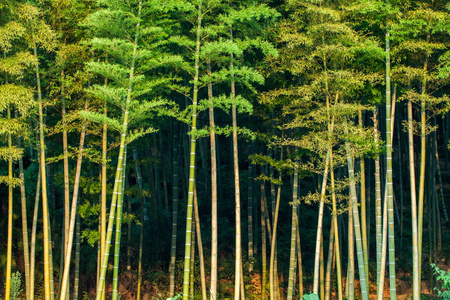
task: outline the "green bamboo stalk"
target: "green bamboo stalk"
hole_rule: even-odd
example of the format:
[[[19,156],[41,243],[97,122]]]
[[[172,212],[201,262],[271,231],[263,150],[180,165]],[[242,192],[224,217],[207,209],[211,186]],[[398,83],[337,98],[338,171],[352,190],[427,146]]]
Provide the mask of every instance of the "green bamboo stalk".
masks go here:
[[[403,170],[403,156],[400,152],[398,161],[399,179],[400,201],[400,239],[399,248],[402,249],[403,247],[403,242],[404,230],[403,232],[404,224],[404,197]],[[397,122],[397,145],[398,149],[402,149],[401,128],[401,122]],[[394,93],[395,95],[396,86],[394,86]],[[395,99],[394,102],[395,104]]]
[[[232,133],[233,155],[234,185],[235,183],[235,254],[235,275],[234,296],[234,300],[238,300],[245,295],[240,293],[241,278],[243,275],[241,271],[242,267],[242,254],[241,235],[242,237],[241,228],[241,219],[240,196],[240,186],[239,173],[238,152],[237,127],[237,110],[236,105],[233,101],[232,106]],[[232,72],[231,77],[231,88],[230,97],[234,100],[236,96],[234,75]],[[231,53],[230,71],[234,69],[233,60],[233,53]],[[233,40],[233,33],[231,25],[230,27],[230,35],[231,43]]]
[[[439,251],[438,246],[438,237],[439,233],[438,224],[438,211],[437,200],[436,182],[435,178],[436,168],[436,163],[433,159],[434,147],[434,142],[431,142],[431,150],[429,154],[431,163],[431,170],[429,171],[430,175],[427,177],[432,178],[429,182],[429,188],[432,192],[431,196],[432,198],[433,230],[433,242],[434,254],[433,261],[437,261],[437,252]],[[433,133],[432,137],[435,138],[435,133]],[[432,275],[431,267],[430,272]]]
[[[178,150],[177,145],[178,141],[176,129],[174,129],[174,135],[173,162],[172,197],[172,217],[171,250],[171,258],[169,268],[169,296],[172,297],[174,296],[175,288],[175,274],[176,252],[177,231],[178,215],[178,199],[179,193],[178,186],[179,182],[178,175]]]
[[[125,145],[124,150],[124,155],[123,159],[121,179],[119,183],[120,184],[117,203],[116,220],[115,244],[114,253],[113,279],[112,298],[114,300],[119,299],[118,286],[119,261],[120,255],[121,230],[122,224],[122,211],[124,194],[125,186],[126,164],[127,156],[127,145]]]
[[[377,288],[377,300],[383,300],[384,298],[384,286],[385,276],[386,260],[387,246],[386,248],[388,236],[388,213],[387,196],[386,194],[384,198],[383,211],[383,229],[381,245],[380,266],[379,283],[378,281]]]
[[[136,25],[136,30],[133,47],[132,63],[131,63],[129,79],[128,91],[124,109],[119,152],[118,160],[115,177],[115,181],[111,203],[110,212],[108,223],[104,254],[101,261],[102,265],[98,281],[96,300],[100,300],[103,296],[107,264],[111,243],[111,239],[115,216],[115,211],[117,203],[117,199],[122,172],[122,167],[124,154],[125,142],[128,129],[129,111],[130,102],[131,102],[135,63],[136,59],[137,46],[139,35],[139,31],[140,21]],[[141,16],[142,1],[139,1],[138,8],[138,20]]]
[[[80,216],[78,213],[76,218],[75,245],[75,263],[74,261],[75,267],[74,279],[73,292],[73,300],[78,300],[79,293],[80,261],[80,239],[81,223]]]
[[[426,213],[428,214],[427,218],[428,220],[427,225],[429,241],[428,245],[429,245],[428,249],[429,253],[428,258],[428,263],[430,266],[433,262],[435,254],[435,249],[433,241],[433,229],[432,227],[433,219],[432,198],[431,198],[427,195],[426,194],[427,209]],[[429,286],[434,286],[434,277],[431,269],[430,267],[429,274]]]
[[[127,261],[126,266],[127,270],[131,270],[131,260],[132,256],[131,243],[132,230],[132,226],[131,222],[129,222],[127,228],[127,241],[126,245]],[[131,196],[129,195],[127,195],[127,206],[128,212],[132,213]]]
[[[67,250],[65,253],[63,275],[60,293],[60,300],[64,300],[68,295],[67,290],[68,292],[69,275],[71,255],[73,246],[73,242],[76,216],[78,199],[80,179],[81,175],[81,170],[85,138],[86,134],[87,121],[84,119],[83,123],[80,136],[79,149],[77,160],[76,168],[76,172],[74,182],[74,188],[72,198],[72,202],[70,216],[69,233],[67,245]],[[88,104],[85,100],[85,109],[87,109]]]
[[[183,300],[188,300],[189,298],[190,258],[192,237],[191,239],[192,227],[193,199],[195,175],[196,140],[193,135],[191,136],[190,153],[188,195],[187,207],[186,228],[185,251],[184,267],[183,286]],[[202,10],[202,1],[199,1],[198,10],[195,58],[195,71],[194,82],[193,97],[192,120],[192,124],[191,128],[194,132],[196,129],[197,115],[197,104],[199,80],[199,60],[201,36],[200,28],[201,30]]]
[[[41,170],[42,169],[38,168],[38,176],[36,186],[35,202],[34,207],[32,226],[31,234],[30,247],[30,290],[29,299],[34,299],[35,281],[35,262],[36,236],[37,226],[38,214],[40,198],[41,192],[40,194],[41,182]]]
[[[25,282],[26,300],[31,299],[30,296],[30,249],[28,233],[27,217],[26,198],[25,182],[23,162],[23,158],[21,156],[19,159],[19,174],[20,184],[21,204],[22,226],[23,250],[24,252]],[[18,148],[21,148],[21,141],[19,137],[17,140]]]
[[[195,190],[194,201],[194,209],[195,225],[197,241],[199,257],[200,265],[200,275],[202,291],[202,300],[206,300],[207,298],[206,285],[206,279],[204,259],[202,240],[201,233],[200,218],[198,209],[197,196],[197,192],[195,187],[194,192]]]
[[[253,167],[249,158],[248,167],[248,177],[247,183],[248,187],[247,208],[247,220],[248,242],[248,252],[249,268],[249,272],[252,273],[253,271],[253,265],[254,255],[253,251],[254,247],[253,240]],[[250,142],[249,151],[249,156],[252,151],[252,142]]]
[[[298,271],[298,276],[299,296],[300,300],[303,296],[304,287],[303,282],[303,275],[302,258],[301,245],[300,236],[299,223],[298,225],[299,207],[300,207],[298,204],[297,211],[297,221],[296,228],[297,226],[296,233],[296,239],[297,243],[296,244]]]
[[[266,215],[265,208],[266,196],[265,187],[265,183],[262,179],[261,182],[261,218],[260,216],[261,224],[261,240],[262,240],[261,244],[262,250],[261,248],[262,254],[261,252],[262,258],[262,276],[261,283],[262,281],[261,290],[261,299],[266,299],[267,271],[267,264],[266,241],[266,218],[265,213]]]
[[[420,167],[419,190],[418,217],[418,242],[419,264],[419,294],[421,289],[421,266],[423,246],[422,240],[423,232],[423,222],[425,189],[426,155],[426,103],[422,98],[421,103],[420,118],[421,118],[420,125],[421,131],[420,135],[421,143]],[[426,92],[426,76],[422,77],[421,95],[423,96]],[[426,55],[424,63],[423,71],[427,72],[428,66],[428,58]],[[426,37],[426,43],[429,43],[430,39],[430,33],[428,33]]]
[[[346,291],[346,295],[349,300],[354,300],[355,298],[354,276],[355,272],[354,263],[355,258],[354,257],[354,244],[355,240],[354,238],[353,215],[352,207],[353,205],[351,199],[349,199],[348,204],[348,257],[347,272]]]
[[[64,228],[64,242],[62,260],[64,266],[64,259],[66,258],[66,254],[68,250],[69,245],[70,223],[70,198],[69,173],[68,150],[67,125],[66,122],[66,108],[65,93],[64,76],[65,78],[64,67],[61,71],[61,84],[62,106],[62,112],[63,140],[63,166],[64,188],[64,220],[63,224]],[[63,274],[63,272],[60,272],[60,278]],[[69,288],[67,288],[67,292],[69,292]],[[68,298],[68,295],[65,296]]]
[[[209,121],[211,130],[210,135],[211,176],[211,225],[212,229],[211,236],[211,275],[210,296],[210,300],[217,300],[217,268],[218,246],[218,226],[217,203],[218,198],[217,193],[217,166],[216,143],[215,127],[214,112],[214,108],[212,104],[209,108]],[[210,82],[208,85],[208,98],[211,100],[213,97],[212,85]],[[208,75],[211,76],[211,63],[209,58],[208,61]]]
[[[320,246],[322,242],[323,236],[322,238],[323,232],[323,222],[324,202],[326,191],[327,180],[329,168],[330,153],[330,149],[327,150],[325,165],[324,173],[322,178],[322,182],[320,198],[320,202],[318,216],[318,221],[316,237],[315,259],[314,268],[314,274],[313,293],[319,295],[320,259]]]
[[[295,287],[294,283],[295,279],[295,270],[296,260],[296,249],[297,227],[298,222],[297,218],[298,194],[298,167],[297,160],[294,169],[293,187],[292,206],[291,237],[290,258],[289,271],[288,284],[287,299],[292,300],[294,296],[294,291]]]
[[[107,219],[106,215],[107,209],[107,151],[107,136],[108,126],[105,124],[103,124],[102,133],[102,155],[101,178],[101,205],[100,228],[100,249],[99,253],[100,257],[97,264],[99,273],[102,265],[102,261],[105,250],[106,240],[106,225]],[[107,102],[105,99],[103,106],[103,113],[106,118],[107,115]],[[105,78],[105,86],[107,83],[107,78]],[[105,298],[104,292],[102,300]],[[99,278],[99,276],[96,277]]]
[[[390,69],[390,30],[388,25],[385,36],[386,42],[386,94],[386,187],[388,206],[389,252],[389,266],[390,292],[391,300],[396,300],[395,263],[395,246],[394,223],[393,189],[392,176],[392,135],[391,112],[391,92]]]
[[[12,182],[13,178],[12,163],[12,157],[9,153],[8,164],[8,177],[9,181],[8,188],[8,219],[7,242],[7,252],[6,271],[5,294],[5,300],[10,300],[11,292],[10,287],[11,289],[11,279],[12,257],[12,251],[13,217],[13,189]],[[8,150],[12,152],[12,142],[11,133],[8,133]],[[7,113],[8,120],[12,119],[11,118],[10,109],[8,104]]]
[[[440,167],[438,150],[437,143],[437,139],[435,139],[435,154],[437,171],[438,175],[439,187],[440,197],[442,205],[442,209],[445,221],[446,222],[448,223],[448,217],[447,210],[445,202],[445,199],[443,191],[443,185],[441,171]]]
[[[189,293],[191,299],[194,299],[195,295],[195,273],[194,275],[195,267],[195,245],[196,245],[195,241],[196,237],[196,233],[195,228],[192,232],[192,243],[190,260],[190,264]],[[195,218],[194,218],[192,226],[196,227],[195,226],[195,222],[196,222]],[[195,198],[195,183],[194,185],[194,200]]]
[[[326,300],[330,300],[331,294],[331,276],[332,268],[334,253],[334,230],[335,232],[334,222],[331,222],[330,236],[329,241],[328,253],[327,262],[327,266],[325,278],[325,295],[324,299]]]
[[[325,297],[325,282],[324,257],[324,244],[323,235],[322,238],[320,248],[320,273],[319,271],[320,282],[319,287],[320,285],[319,293],[319,297],[320,299],[324,299]]]
[[[276,298],[275,293],[278,289],[276,288],[277,284],[278,273],[276,269],[276,255],[277,257],[276,244],[277,231],[278,223],[279,209],[281,197],[281,185],[279,185],[277,194],[275,207],[273,210],[273,227],[271,243],[271,251],[269,267],[269,278],[270,296],[271,300]],[[292,238],[296,238],[295,231],[293,234],[291,231],[291,244],[292,242]],[[283,158],[283,149],[281,149],[280,160],[284,159]],[[282,173],[280,169],[279,174],[279,180],[281,181],[282,177]],[[294,262],[293,267],[295,267],[295,254],[294,257]],[[295,251],[295,242],[291,247],[292,248],[293,246]]]
[[[144,233],[145,221],[145,216],[144,212],[145,206],[145,198],[143,194],[143,182],[140,167],[138,163],[137,149],[133,145],[133,159],[135,163],[135,167],[137,180],[139,189],[139,197],[141,204],[140,230],[139,247],[138,271],[137,295],[135,299],[140,300],[141,295],[142,273],[142,266],[143,244]]]
[[[413,300],[420,300],[419,275],[419,264],[418,241],[417,210],[416,187],[415,171],[414,152],[413,127],[413,117],[412,102],[410,98],[408,101],[408,130],[409,152],[410,183],[411,210],[412,232],[412,243],[413,265]]]
[[[434,194],[436,203],[435,204],[436,208],[435,212],[436,216],[436,223],[437,229],[436,233],[437,237],[437,249],[436,254],[441,253],[442,249],[442,233],[441,220],[439,203],[437,194],[436,185],[434,190],[433,193]],[[434,260],[437,261],[437,258]]]
[[[357,254],[359,275],[360,280],[361,292],[361,300],[368,300],[368,290],[365,271],[364,262],[362,242],[358,206],[355,177],[354,174],[353,159],[351,153],[350,143],[346,141],[345,145],[347,157],[348,168],[350,184],[350,199],[352,203],[353,222],[354,226],[354,230],[356,241]]]
[[[55,285],[54,278],[53,257],[53,252],[51,231],[50,214],[48,210],[47,214],[49,215],[48,221],[49,239],[49,246],[50,244],[49,251],[49,267],[50,273],[49,271],[50,283],[50,299],[53,300],[54,300],[55,296],[54,289]]]
[[[273,292],[274,288],[273,272],[277,271],[273,270],[275,266],[270,266],[270,262],[272,255],[275,255],[275,259],[277,254],[271,251],[269,252],[269,299],[273,300],[277,300],[277,294]],[[274,183],[272,179],[270,182],[270,196],[272,211],[272,220],[276,219],[275,218],[275,214],[276,200],[277,195]],[[266,204],[266,208],[267,220],[268,228],[273,228],[272,227],[269,216],[269,209]],[[273,165],[269,164],[269,169],[270,175],[269,173],[270,178],[275,178]],[[270,246],[271,248],[272,242],[272,233],[271,229],[268,229],[268,231]],[[276,152],[270,148],[269,153],[270,156],[275,159]],[[277,251],[276,240],[275,242],[275,252]],[[270,280],[271,275],[273,280]],[[272,124],[273,126],[273,121]]]
[[[375,209],[376,221],[376,242],[377,256],[376,254],[377,260],[377,287],[379,284],[379,277],[381,266],[382,232],[382,225],[381,190],[380,165],[380,158],[378,154],[375,158]],[[378,109],[375,109],[373,113],[373,118],[374,126],[373,124],[374,132],[374,143],[378,148],[378,121],[377,117],[378,113]]]
[[[44,299],[47,300],[51,298],[50,279],[50,257],[49,253],[51,245],[50,244],[49,233],[50,235],[49,225],[47,189],[47,180],[45,158],[44,128],[43,111],[43,103],[39,70],[39,59],[37,53],[37,46],[35,41],[34,32],[32,33],[33,45],[33,51],[35,59],[35,71],[38,101],[39,130],[39,149],[41,176],[42,201],[43,219],[43,224],[44,264]]]
[[[138,277],[137,290],[137,294],[136,299],[139,300],[141,299],[141,295],[142,277],[142,266],[143,250],[144,230],[145,219],[144,216],[144,201],[142,196],[141,201],[141,216],[140,221],[141,223],[139,243],[139,248],[138,269]]]
[[[360,157],[360,194],[361,216],[361,223],[362,243],[363,249],[364,265],[366,277],[367,286],[369,286],[369,273],[368,260],[369,252],[368,245],[367,228],[366,215],[367,217],[366,208],[366,185],[365,166],[365,162],[364,157]],[[361,108],[358,112],[359,116],[358,121],[359,119],[359,125],[360,129],[363,129],[363,117]]]
[[[330,154],[330,177],[332,192],[332,204],[333,208],[332,215],[333,213],[332,220],[335,229],[334,234],[335,244],[334,249],[335,247],[336,274],[337,278],[337,288],[338,300],[343,300],[343,295],[341,267],[340,251],[339,238],[339,230],[337,219],[337,208],[335,188],[334,168],[333,157],[333,152],[331,149]]]

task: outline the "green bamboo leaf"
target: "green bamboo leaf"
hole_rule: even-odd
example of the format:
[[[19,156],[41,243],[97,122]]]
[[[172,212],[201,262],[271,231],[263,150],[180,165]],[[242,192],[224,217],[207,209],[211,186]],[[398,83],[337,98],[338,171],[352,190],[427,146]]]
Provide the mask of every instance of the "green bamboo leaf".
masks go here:
[[[122,87],[116,87],[109,85],[101,85],[95,84],[90,87],[87,91],[97,97],[105,101],[107,101],[121,108],[125,100],[127,93],[127,92],[126,88]]]
[[[103,114],[90,111],[80,111],[79,113],[81,117],[97,123],[107,124],[109,128],[120,132],[122,129],[122,125],[117,119],[113,119],[108,117]]]
[[[33,91],[30,89],[23,86],[18,85],[14,84],[5,84],[0,86],[0,111],[3,111],[11,104],[15,105],[18,110],[22,115],[26,115],[29,111],[31,109],[35,107],[36,103],[33,98]]]
[[[9,160],[16,161],[20,159],[23,155],[23,149],[21,148],[17,148],[13,146],[9,147],[0,147],[0,159],[3,160],[7,161]]]
[[[26,30],[24,26],[18,22],[12,21],[1,27],[0,28],[0,49],[6,53],[9,52],[12,47],[12,41],[20,37],[24,34]]]
[[[1,59],[0,57],[0,70],[6,73],[19,79],[23,78],[24,70],[34,64],[36,60],[34,56],[28,52],[18,52],[11,56]]]
[[[7,185],[7,186],[16,187],[20,185],[22,181],[21,180],[17,178],[13,178],[11,179],[7,176],[0,176],[0,184],[3,183]]]

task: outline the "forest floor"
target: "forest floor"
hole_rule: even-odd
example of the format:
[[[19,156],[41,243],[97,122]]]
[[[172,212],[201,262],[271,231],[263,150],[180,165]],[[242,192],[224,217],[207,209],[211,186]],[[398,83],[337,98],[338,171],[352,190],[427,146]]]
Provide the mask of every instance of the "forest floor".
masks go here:
[[[158,281],[148,280],[144,280],[142,286],[142,300],[166,300],[168,297],[168,286],[169,278],[162,271],[157,277]],[[396,281],[397,299],[400,300],[412,299],[413,286],[412,285],[412,274],[410,270],[407,271],[399,268],[396,274]],[[136,299],[137,278],[137,274],[132,271],[122,273],[119,280],[119,291],[121,295],[121,300],[132,300]],[[247,299],[260,299],[261,287],[261,278],[260,274],[255,272],[251,276],[246,278]],[[421,299],[433,299],[437,298],[437,293],[432,289],[436,286],[435,282],[431,283],[429,277],[429,269],[428,266],[424,272],[422,282]],[[230,278],[221,280],[218,286],[218,292],[222,295],[219,299],[226,300],[233,299],[234,283]],[[443,270],[450,271],[450,258],[447,253],[446,257],[443,255],[437,258],[437,266]],[[386,278],[384,294],[384,299],[389,299],[390,295],[388,277],[386,273]],[[376,300],[376,285],[372,284],[370,288],[370,300]],[[91,290],[90,293],[86,293],[81,298],[85,300],[94,298],[95,290]],[[199,284],[197,285],[195,299],[201,299],[201,293]],[[359,283],[355,279],[356,295],[359,295]],[[305,292],[311,290],[312,286],[305,286]],[[282,277],[279,282],[282,286],[286,285]],[[337,295],[333,292],[332,299],[337,299]],[[111,293],[110,287],[106,292]]]

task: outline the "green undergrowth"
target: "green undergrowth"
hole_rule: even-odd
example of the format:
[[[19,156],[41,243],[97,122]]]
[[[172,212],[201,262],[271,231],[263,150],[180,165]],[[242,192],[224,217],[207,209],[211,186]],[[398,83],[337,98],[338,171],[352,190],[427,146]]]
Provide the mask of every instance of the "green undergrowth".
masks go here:
[[[442,283],[440,287],[436,287],[434,288],[438,293],[439,297],[445,300],[450,300],[450,271],[441,270],[439,267],[434,264],[431,264],[431,266],[435,275],[436,275],[436,279]]]

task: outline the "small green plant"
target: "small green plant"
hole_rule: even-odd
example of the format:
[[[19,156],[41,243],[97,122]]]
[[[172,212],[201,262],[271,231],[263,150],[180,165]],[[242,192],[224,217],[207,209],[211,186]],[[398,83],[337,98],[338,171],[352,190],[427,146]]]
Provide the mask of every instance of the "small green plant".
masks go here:
[[[16,273],[12,274],[11,281],[11,294],[10,298],[11,300],[15,300],[18,299],[19,294],[22,292],[21,285],[22,281],[21,280],[21,274],[18,270]]]
[[[311,293],[309,294],[307,294],[303,295],[302,300],[319,300],[319,296],[317,294]]]
[[[442,270],[434,264],[431,264],[431,266],[435,275],[437,275],[437,280],[439,280],[443,282],[442,286],[439,288],[436,287],[433,289],[438,291],[438,293],[439,297],[445,300],[450,300],[450,272]]]
[[[171,298],[167,298],[167,300],[177,300],[182,298],[182,294],[180,291],[180,293]]]
[[[83,296],[82,300],[90,300],[90,297],[88,292],[84,291],[83,292]]]

